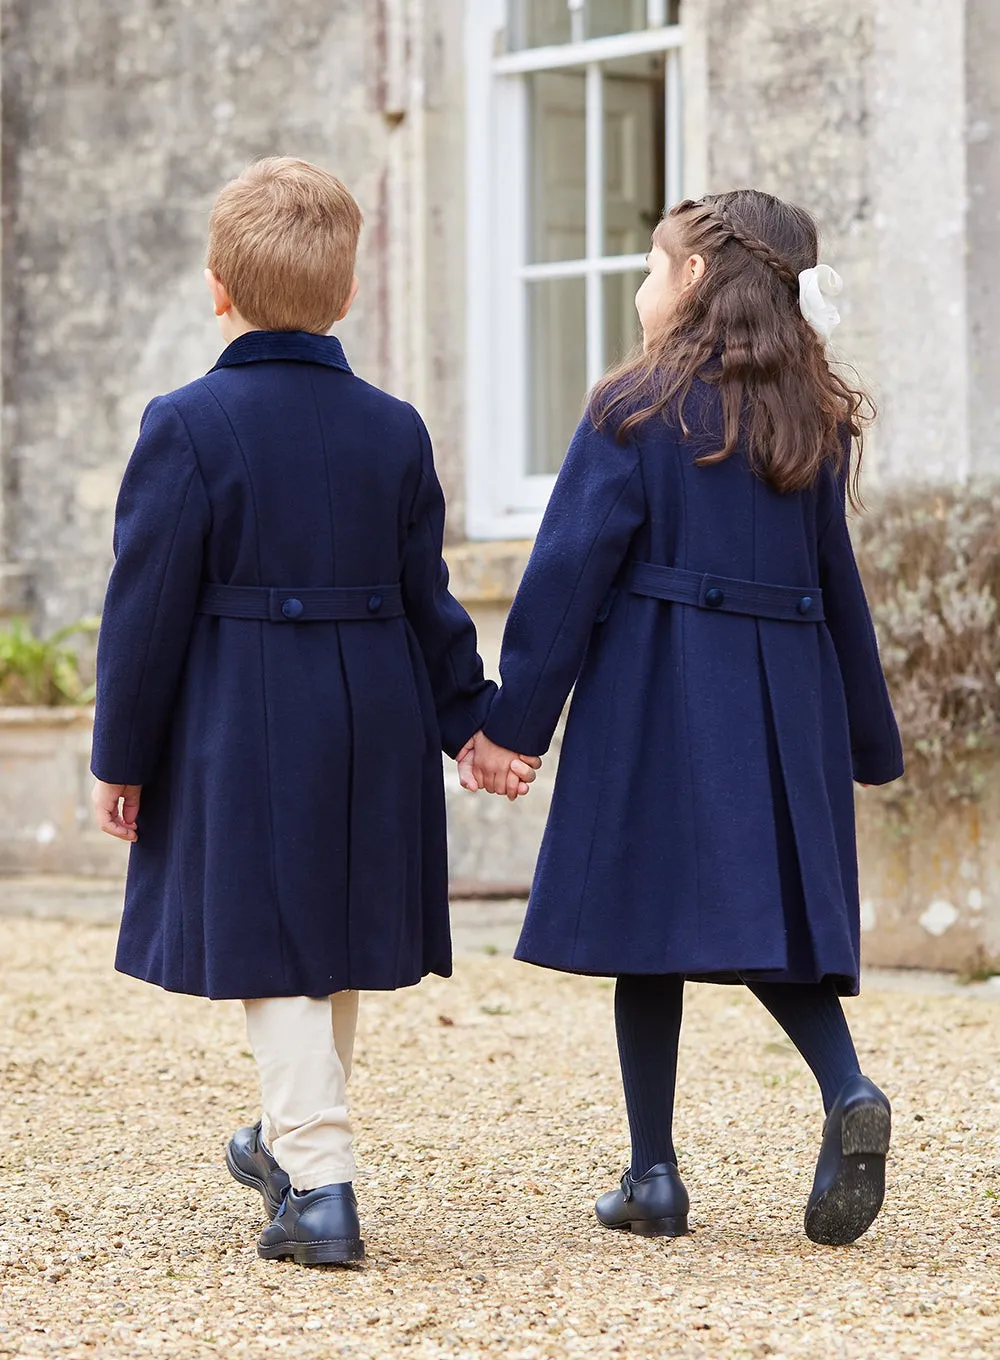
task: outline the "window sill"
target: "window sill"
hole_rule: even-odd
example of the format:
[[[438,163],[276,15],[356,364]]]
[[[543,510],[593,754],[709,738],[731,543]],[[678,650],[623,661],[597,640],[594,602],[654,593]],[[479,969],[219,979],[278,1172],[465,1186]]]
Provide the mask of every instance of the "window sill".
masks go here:
[[[449,546],[445,554],[451,577],[451,591],[463,604],[488,603],[509,603],[513,598],[527,562],[533,544],[531,540],[498,540],[494,541],[470,541]]]

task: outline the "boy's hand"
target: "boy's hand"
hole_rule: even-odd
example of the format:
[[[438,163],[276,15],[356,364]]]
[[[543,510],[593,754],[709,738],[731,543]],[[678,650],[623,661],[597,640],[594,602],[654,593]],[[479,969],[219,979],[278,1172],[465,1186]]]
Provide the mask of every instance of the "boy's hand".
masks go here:
[[[480,787],[473,772],[473,756],[475,745],[475,737],[471,737],[456,757],[456,761],[461,786],[467,790],[473,792],[479,791]]]
[[[471,791],[486,789],[490,792],[507,796],[510,801],[527,794],[542,762],[540,757],[520,755],[496,745],[479,731],[457,757],[462,785]]]
[[[94,786],[92,797],[97,824],[100,830],[114,837],[131,842],[138,841],[136,822],[139,810],[142,786],[132,785],[110,784],[99,781]]]

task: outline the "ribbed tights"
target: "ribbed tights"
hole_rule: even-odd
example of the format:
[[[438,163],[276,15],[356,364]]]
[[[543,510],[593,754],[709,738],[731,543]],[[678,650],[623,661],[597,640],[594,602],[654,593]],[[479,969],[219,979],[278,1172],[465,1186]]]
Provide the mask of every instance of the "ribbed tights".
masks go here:
[[[672,1131],[678,1048],[683,1006],[683,978],[676,975],[631,975],[618,977],[615,995],[615,1015],[621,1069],[632,1144],[631,1170],[636,1177],[661,1162],[676,1162]],[[817,1078],[827,1112],[846,1081],[861,1070],[839,996],[831,983],[808,984],[755,982],[747,985],[785,1032]]]

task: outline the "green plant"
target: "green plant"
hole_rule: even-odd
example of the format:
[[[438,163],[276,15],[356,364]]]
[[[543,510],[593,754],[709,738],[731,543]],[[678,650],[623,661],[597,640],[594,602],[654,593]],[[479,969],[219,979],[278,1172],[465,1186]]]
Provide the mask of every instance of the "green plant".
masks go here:
[[[0,705],[53,706],[92,702],[94,687],[84,684],[76,651],[66,645],[71,636],[94,633],[100,624],[97,618],[86,618],[59,630],[47,637],[38,637],[25,619],[15,618],[4,628],[0,628]]]
[[[1000,746],[1000,592],[1000,484],[968,487],[913,487],[880,496],[870,512],[852,524],[860,566],[872,606],[884,667],[906,748],[908,777],[901,789],[937,800],[975,797],[992,774]]]

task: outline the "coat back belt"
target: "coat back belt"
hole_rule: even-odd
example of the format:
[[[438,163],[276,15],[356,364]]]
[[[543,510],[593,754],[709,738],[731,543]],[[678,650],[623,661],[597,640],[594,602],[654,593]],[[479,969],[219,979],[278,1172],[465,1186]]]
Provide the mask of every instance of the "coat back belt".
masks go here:
[[[396,584],[366,587],[278,588],[208,584],[203,586],[198,606],[198,613],[221,617],[282,623],[324,621],[362,621],[402,617],[405,613],[400,585]]]
[[[824,620],[822,591],[816,587],[792,587],[724,577],[649,563],[634,563],[628,586],[632,593],[705,609],[793,622],[816,623]]]

